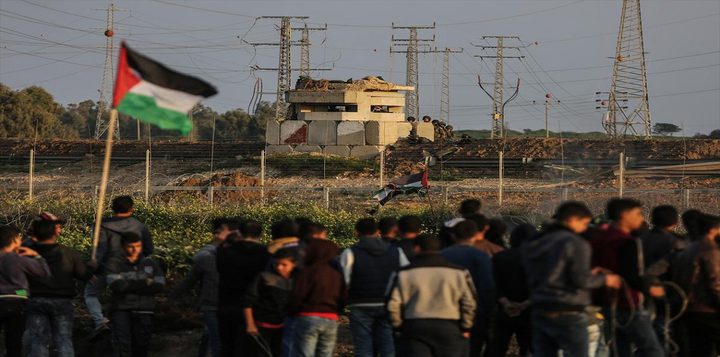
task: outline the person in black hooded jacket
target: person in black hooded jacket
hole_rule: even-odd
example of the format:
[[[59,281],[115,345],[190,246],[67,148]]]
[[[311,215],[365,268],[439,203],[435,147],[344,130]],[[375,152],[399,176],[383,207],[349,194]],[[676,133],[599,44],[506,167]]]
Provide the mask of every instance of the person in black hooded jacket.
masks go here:
[[[378,226],[374,219],[366,218],[358,221],[355,226],[358,243],[343,251],[340,261],[343,271],[345,282],[349,288],[348,295],[348,306],[350,310],[350,328],[352,335],[355,355],[359,357],[388,356],[394,356],[394,345],[391,326],[384,306],[385,294],[390,277],[398,269],[410,263],[401,248],[395,246],[381,238]]]
[[[225,243],[218,247],[216,255],[216,261],[218,272],[218,324],[222,356],[234,357],[246,348],[249,341],[245,333],[244,318],[245,297],[247,289],[257,275],[267,267],[271,257],[266,247],[259,240],[261,234],[254,234],[244,237],[237,233],[231,233],[226,239]],[[261,230],[260,223],[253,221],[246,221],[241,226],[241,233]]]

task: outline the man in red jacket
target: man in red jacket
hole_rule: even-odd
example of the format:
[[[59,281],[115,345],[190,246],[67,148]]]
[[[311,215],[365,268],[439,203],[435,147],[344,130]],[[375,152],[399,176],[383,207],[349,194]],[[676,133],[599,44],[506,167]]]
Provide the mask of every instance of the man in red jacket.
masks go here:
[[[598,296],[608,319],[613,317],[611,305],[617,304],[616,318],[615,335],[613,341],[619,357],[632,356],[632,347],[634,344],[640,355],[647,357],[663,357],[664,353],[653,329],[651,315],[644,307],[645,295],[657,298],[664,296],[664,290],[656,278],[645,274],[644,269],[642,245],[639,239],[633,238],[632,233],[640,229],[645,221],[642,211],[642,204],[636,200],[619,198],[610,200],[606,208],[606,214],[611,223],[590,242],[593,249],[593,266],[601,267],[620,275],[623,279],[629,294],[620,293],[616,295],[602,294]]]

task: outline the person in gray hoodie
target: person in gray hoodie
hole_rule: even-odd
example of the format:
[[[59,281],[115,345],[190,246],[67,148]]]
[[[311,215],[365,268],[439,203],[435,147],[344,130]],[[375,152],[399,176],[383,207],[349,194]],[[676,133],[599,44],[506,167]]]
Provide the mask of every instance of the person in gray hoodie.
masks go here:
[[[617,275],[604,273],[598,269],[591,269],[591,247],[580,235],[586,230],[592,218],[590,210],[582,203],[569,201],[560,205],[553,217],[556,221],[539,234],[538,238],[526,243],[522,250],[523,264],[530,292],[530,299],[532,306],[532,356],[557,356],[560,349],[566,357],[584,357],[589,354],[588,317],[585,310],[591,304],[591,290],[606,286],[610,288],[619,288],[621,280]]]
[[[39,278],[50,277],[50,270],[44,259],[35,251],[29,248],[21,246],[21,237],[20,232],[15,226],[0,226],[0,330],[4,329],[5,337],[5,347],[7,357],[20,357],[22,353],[22,338],[25,328],[25,308],[29,294],[29,284],[28,277]]]
[[[141,237],[142,249],[142,255],[146,257],[152,255],[154,248],[151,235],[147,227],[134,216],[134,202],[130,196],[119,196],[113,199],[111,207],[113,212],[113,216],[102,220],[99,240],[96,255],[96,260],[93,264],[98,265],[95,275],[85,287],[84,297],[87,308],[95,325],[94,336],[108,329],[109,320],[104,317],[98,296],[102,294],[106,287],[106,272],[107,266],[110,261],[124,258],[121,237],[122,233],[134,233]]]
[[[350,325],[356,357],[370,357],[377,356],[386,357],[395,355],[392,329],[384,305],[385,292],[391,275],[400,268],[410,263],[401,248],[381,239],[379,229],[375,220],[371,218],[366,218],[358,221],[355,226],[358,243],[343,251],[340,260],[346,285],[348,286],[348,301]]]

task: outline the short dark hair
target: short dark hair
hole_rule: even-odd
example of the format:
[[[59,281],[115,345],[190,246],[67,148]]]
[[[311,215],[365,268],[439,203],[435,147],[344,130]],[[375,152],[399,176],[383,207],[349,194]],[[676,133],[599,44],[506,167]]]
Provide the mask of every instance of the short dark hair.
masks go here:
[[[702,212],[696,209],[691,209],[686,211],[682,214],[681,218],[686,231],[690,237],[692,237],[700,235],[699,231],[698,222],[699,218],[704,214]]]
[[[443,244],[440,239],[433,235],[429,234],[420,234],[413,242],[415,246],[419,247],[421,252],[436,252],[442,249]]]
[[[491,242],[501,246],[507,246],[503,239],[507,231],[508,227],[502,219],[493,218],[488,221],[488,229],[485,234],[485,239]]]
[[[720,227],[720,217],[714,215],[704,214],[699,217],[697,227],[698,225],[698,231],[699,235],[695,238],[699,238],[702,236],[707,234],[710,230],[715,228]]]
[[[668,205],[661,205],[653,208],[651,215],[651,221],[653,225],[657,227],[666,228],[677,224],[679,219],[678,214],[678,210],[674,206]]]
[[[0,227],[0,248],[5,248],[11,245],[15,239],[17,239],[20,234],[20,230],[16,226],[12,225],[5,225]]]
[[[583,203],[576,201],[568,201],[563,203],[557,208],[555,213],[553,216],[554,219],[559,222],[563,222],[573,217],[578,218],[591,218],[593,217],[592,213],[588,207]]]
[[[461,216],[466,217],[475,214],[479,214],[482,207],[481,201],[476,199],[466,199],[461,202],[458,212]]]
[[[633,199],[621,198],[615,198],[608,201],[606,208],[606,217],[610,220],[615,221],[619,220],[623,213],[633,209],[642,207],[642,203],[638,201]]]
[[[115,197],[112,201],[111,207],[113,212],[117,214],[118,213],[127,213],[132,210],[134,206],[134,202],[131,196],[127,195]]]
[[[362,218],[356,222],[355,226],[355,230],[359,235],[364,236],[368,236],[376,234],[378,230],[378,226],[376,221],[372,218]]]
[[[411,215],[407,215],[401,217],[398,221],[398,228],[400,232],[407,233],[420,233],[422,229],[422,221],[419,216]]]
[[[398,221],[396,218],[392,217],[382,217],[378,222],[378,228],[380,231],[382,235],[384,235],[392,231],[392,229],[398,226]]]
[[[215,231],[219,230],[222,226],[226,226],[230,231],[234,231],[239,229],[239,222],[237,219],[226,217],[220,217],[214,219],[211,224],[212,226],[212,230]]]
[[[298,237],[299,228],[297,224],[293,219],[285,218],[275,222],[271,227],[271,233],[272,239],[276,239],[288,237]]]
[[[281,249],[272,255],[273,260],[286,259],[296,262],[298,258],[297,255],[298,250],[296,249]]]
[[[122,233],[121,234],[121,243],[123,246],[132,243],[142,242],[140,241],[142,240],[140,235],[134,232],[124,232]]]
[[[52,221],[42,220],[36,220],[38,221],[33,221],[31,227],[32,231],[32,235],[39,241],[43,242],[49,240],[55,236],[55,227],[57,223]]]
[[[307,224],[304,229],[304,237],[312,237],[313,235],[328,231],[327,227],[320,223],[314,222],[310,222],[312,223]]]
[[[475,236],[478,232],[478,226],[474,221],[466,219],[454,225],[451,229],[452,234],[456,241],[463,241],[471,238]]]
[[[511,232],[510,237],[510,245],[512,248],[516,248],[520,246],[526,242],[531,240],[533,236],[537,235],[537,230],[535,226],[528,223],[524,223],[519,225]]]
[[[476,214],[468,215],[465,219],[473,221],[476,225],[478,230],[480,231],[484,230],[488,226],[489,222],[488,218],[481,214],[477,213]]]
[[[241,234],[243,238],[258,239],[262,236],[263,230],[262,224],[257,221],[253,220],[246,220],[241,224],[239,229]]]

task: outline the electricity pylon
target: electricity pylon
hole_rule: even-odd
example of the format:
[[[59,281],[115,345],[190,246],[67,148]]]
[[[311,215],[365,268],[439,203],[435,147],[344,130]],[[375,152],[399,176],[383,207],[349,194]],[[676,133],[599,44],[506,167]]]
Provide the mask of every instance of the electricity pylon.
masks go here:
[[[108,102],[112,98],[114,65],[113,57],[114,41],[114,13],[117,9],[112,2],[106,10],[106,27],[104,34],[106,38],[105,53],[105,59],[102,77],[99,92],[99,97],[96,117],[94,139],[99,140],[107,131],[109,125],[104,115],[109,107]],[[119,121],[116,121],[115,138],[119,139]]]
[[[459,53],[463,52],[463,48],[454,49],[450,48],[446,48],[442,50],[443,54],[443,65],[441,87],[440,116],[440,121],[443,121],[449,124],[450,122],[449,111],[450,113],[450,53]]]
[[[303,27],[296,27],[292,28],[292,30],[301,32],[300,49],[300,76],[310,77],[310,38],[309,31],[327,31],[327,24],[323,27],[308,27],[306,23]]]
[[[435,23],[431,26],[395,26],[393,22],[392,26],[392,30],[405,29],[409,30],[409,38],[395,38],[393,33],[391,40],[390,53],[405,53],[407,62],[406,65],[406,86],[413,86],[415,90],[406,92],[406,104],[405,109],[407,117],[412,116],[419,120],[419,94],[418,71],[418,53],[432,53],[438,51],[432,48],[427,44],[435,41],[435,35],[433,34],[432,38],[418,38],[418,30],[426,29],[435,30]],[[397,47],[402,47],[405,49],[397,49]]]
[[[643,35],[640,0],[624,0],[617,40],[613,69],[613,76],[607,104],[607,113],[603,119],[603,126],[610,137],[615,138],[621,135],[642,135],[646,138],[651,138],[651,120]]]

